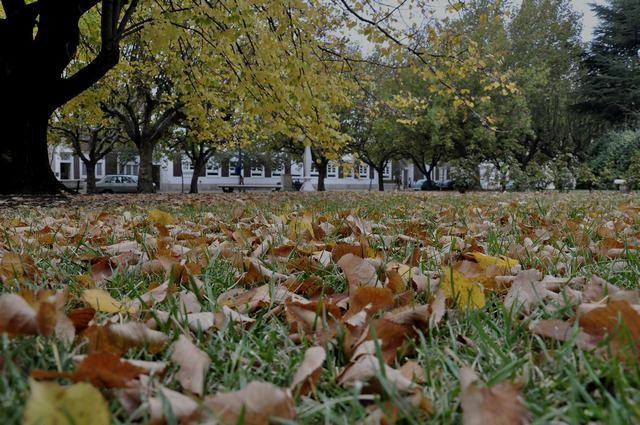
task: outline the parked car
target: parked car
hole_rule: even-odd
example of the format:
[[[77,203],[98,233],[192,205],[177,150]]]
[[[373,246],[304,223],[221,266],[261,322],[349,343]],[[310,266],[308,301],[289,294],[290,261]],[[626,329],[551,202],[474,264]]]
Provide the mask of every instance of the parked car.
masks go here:
[[[134,175],[106,175],[96,183],[96,188],[98,193],[133,193],[137,192],[138,177]],[[154,184],[154,192],[155,190],[155,182]]]
[[[417,181],[416,180],[413,190],[421,190],[425,191],[430,190],[453,190],[453,184],[452,180],[448,180],[434,181],[428,182],[428,179],[421,179]]]

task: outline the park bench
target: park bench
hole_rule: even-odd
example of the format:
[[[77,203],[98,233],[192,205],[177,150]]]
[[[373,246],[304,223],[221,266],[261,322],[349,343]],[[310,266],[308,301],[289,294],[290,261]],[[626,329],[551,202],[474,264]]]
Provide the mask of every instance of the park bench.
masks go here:
[[[273,192],[281,190],[281,184],[223,184],[219,186],[223,192],[228,193],[232,193],[236,189],[242,192],[249,190],[268,190]]]
[[[83,180],[77,179],[66,179],[64,180],[60,180],[60,182],[64,184],[63,185],[69,189],[74,191],[77,193],[79,193],[82,186]]]

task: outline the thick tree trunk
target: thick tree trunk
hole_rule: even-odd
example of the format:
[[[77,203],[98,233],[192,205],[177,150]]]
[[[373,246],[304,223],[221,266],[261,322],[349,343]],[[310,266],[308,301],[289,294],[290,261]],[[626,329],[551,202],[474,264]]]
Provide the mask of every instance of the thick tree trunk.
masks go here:
[[[203,170],[206,166],[206,161],[204,162],[196,160],[194,167],[193,174],[191,178],[190,187],[189,193],[195,194],[198,193],[198,180],[201,175]]]
[[[380,169],[376,168],[377,175],[378,179],[378,190],[380,191],[384,191],[384,175],[383,177],[384,168]]]
[[[328,162],[322,162],[322,163],[318,165],[318,178],[317,191],[326,191],[325,185],[325,181],[327,174],[327,168]]]
[[[137,192],[140,193],[154,193],[153,176],[153,158],[154,144],[142,142],[138,146],[138,153],[140,158],[138,179]]]
[[[15,111],[15,113],[9,112],[11,105],[4,104],[0,109],[0,194],[33,194],[58,193],[65,188],[56,178],[50,166],[47,144],[47,127],[50,114],[42,112]]]
[[[90,194],[97,193],[96,186],[96,177],[95,172],[96,166],[96,162],[90,161],[86,162],[85,163],[87,173],[86,188],[87,193]]]

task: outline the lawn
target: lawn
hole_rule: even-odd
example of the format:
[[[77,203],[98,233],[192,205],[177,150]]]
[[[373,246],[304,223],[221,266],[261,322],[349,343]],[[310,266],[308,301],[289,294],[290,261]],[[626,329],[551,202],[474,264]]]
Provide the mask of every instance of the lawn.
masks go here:
[[[50,207],[34,205],[5,207],[0,214],[0,423],[225,423],[349,424],[358,423],[573,424],[596,423],[626,424],[639,422],[640,257],[640,197],[603,192],[521,194],[343,193],[116,196],[78,196]]]

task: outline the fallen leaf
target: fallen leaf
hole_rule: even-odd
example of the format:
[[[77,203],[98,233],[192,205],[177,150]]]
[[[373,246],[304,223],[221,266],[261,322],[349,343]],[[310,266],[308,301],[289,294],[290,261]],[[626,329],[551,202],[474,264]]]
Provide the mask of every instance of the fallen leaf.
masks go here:
[[[444,266],[442,280],[440,286],[447,299],[449,299],[462,308],[482,308],[485,304],[485,298],[484,291],[481,285],[468,279],[465,275],[457,270]]]
[[[99,390],[87,383],[77,383],[73,385],[64,387],[54,383],[30,380],[31,393],[25,406],[22,425],[70,425],[75,424],[110,425],[111,419],[107,403]]]
[[[216,417],[222,424],[231,425],[239,424],[239,418],[243,418],[243,425],[269,425],[271,418],[278,418],[294,420],[296,416],[295,404],[290,392],[268,383],[253,381],[240,391],[220,393],[205,398],[204,404],[212,410]]]
[[[142,323],[136,322],[130,322],[123,324],[119,324],[93,325],[86,329],[82,334],[89,342],[88,348],[89,352],[100,351],[107,351],[119,356],[125,353],[131,348],[139,348],[146,347],[150,352],[155,353],[160,352],[166,345],[169,341],[169,337],[163,333],[156,331],[150,329]]]
[[[351,291],[360,286],[376,286],[378,281],[377,276],[377,272],[373,266],[362,258],[349,253],[348,253],[341,257],[337,264],[343,271],[349,285],[349,290]]]
[[[132,380],[147,371],[134,365],[109,352],[94,352],[87,355],[80,363],[75,371],[71,372],[65,372],[38,370],[34,370],[31,375],[35,379],[51,379],[63,377],[76,381],[86,381],[97,387],[116,388],[123,388]]]
[[[88,304],[97,311],[106,313],[135,312],[131,308],[127,308],[120,302],[111,297],[111,295],[106,291],[102,289],[87,289],[82,292],[81,296],[82,300]]]
[[[197,395],[203,395],[204,379],[207,371],[211,363],[209,356],[192,343],[186,336],[181,335],[174,346],[174,350],[171,356],[171,360],[179,365],[179,370],[175,376],[183,388]]]
[[[528,410],[521,400],[520,387],[511,382],[502,382],[491,387],[482,387],[477,383],[478,377],[472,369],[465,367],[460,370],[461,400],[464,425],[525,425],[531,423],[531,416]]]
[[[383,387],[380,383],[380,379],[385,379],[390,384],[400,391],[409,391],[415,388],[415,384],[398,370],[391,367],[386,364],[381,364],[380,360],[374,355],[370,354],[361,355],[343,370],[338,377],[338,383],[341,385],[359,382],[366,384],[368,389],[374,392],[381,392]]]
[[[305,353],[302,363],[298,366],[291,385],[291,390],[300,394],[305,395],[312,391],[320,377],[322,366],[326,358],[326,352],[324,348],[315,346],[308,349]]]
[[[171,214],[157,209],[152,209],[148,211],[149,219],[155,223],[160,224],[165,226],[168,225],[173,225],[178,221]]]

